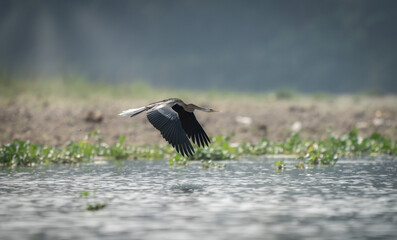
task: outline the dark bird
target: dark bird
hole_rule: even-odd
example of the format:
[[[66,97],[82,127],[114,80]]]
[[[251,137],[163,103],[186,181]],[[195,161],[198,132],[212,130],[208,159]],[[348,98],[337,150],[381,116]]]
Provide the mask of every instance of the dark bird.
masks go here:
[[[200,124],[197,120],[193,112],[194,110],[198,110],[206,112],[217,112],[213,109],[200,107],[193,104],[185,104],[181,99],[175,98],[168,99],[152,103],[146,106],[138,108],[125,110],[118,115],[133,117],[145,111],[147,112],[147,117],[149,121],[154,127],[160,131],[164,139],[168,141],[176,150],[178,152],[184,156],[189,156],[194,154],[194,149],[190,143],[189,138],[196,144],[201,147],[207,146],[211,141]]]

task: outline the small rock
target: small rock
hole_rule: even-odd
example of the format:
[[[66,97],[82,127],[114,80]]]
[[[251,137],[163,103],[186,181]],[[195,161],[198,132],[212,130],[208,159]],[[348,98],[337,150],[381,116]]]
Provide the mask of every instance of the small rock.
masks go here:
[[[374,118],[373,121],[373,125],[376,126],[380,126],[384,124],[384,120],[381,118]]]
[[[297,132],[299,132],[301,130],[302,126],[302,125],[300,121],[297,121],[293,123],[291,127],[291,130],[296,133]]]
[[[84,118],[85,121],[89,122],[93,122],[98,123],[102,122],[103,118],[103,114],[99,111],[97,110],[93,111],[91,110],[87,112]]]
[[[357,122],[356,124],[356,128],[359,129],[364,129],[368,127],[368,123],[366,122]]]
[[[252,123],[252,119],[249,117],[239,116],[238,115],[235,119],[237,123],[239,123],[245,125],[251,125]]]

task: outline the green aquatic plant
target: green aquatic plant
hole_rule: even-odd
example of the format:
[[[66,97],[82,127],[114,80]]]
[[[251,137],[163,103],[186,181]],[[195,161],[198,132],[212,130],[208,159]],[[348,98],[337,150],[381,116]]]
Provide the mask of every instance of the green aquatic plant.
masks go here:
[[[224,164],[219,164],[215,163],[211,160],[201,160],[201,168],[203,169],[220,168],[224,168],[227,166]]]
[[[169,159],[169,165],[172,166],[186,166],[188,165],[188,161],[187,158],[186,158],[179,154],[175,154],[174,156]]]
[[[89,211],[97,211],[102,209],[106,207],[106,203],[88,203],[86,207],[86,210]]]
[[[301,161],[300,160],[296,166],[295,164],[295,168],[297,169],[301,169],[301,170],[305,169],[305,162]]]
[[[359,136],[358,131],[355,129],[347,134],[340,137],[335,136],[331,134],[325,139],[316,141],[312,140],[302,140],[298,134],[295,134],[283,141],[272,141],[265,138],[254,144],[244,142],[240,143],[232,143],[230,137],[224,137],[220,136],[212,138],[212,142],[209,147],[196,149],[196,154],[188,158],[183,157],[174,151],[171,146],[167,145],[161,146],[145,146],[139,147],[125,144],[125,137],[121,136],[116,143],[109,145],[103,142],[99,131],[94,131],[88,134],[84,140],[76,142],[70,142],[64,147],[51,147],[38,144],[34,144],[28,141],[15,140],[11,143],[0,146],[0,165],[7,166],[31,166],[36,164],[57,163],[77,163],[98,158],[105,158],[121,160],[126,159],[169,159],[169,165],[186,165],[189,160],[204,160],[208,161],[237,159],[242,156],[247,155],[268,155],[279,154],[296,155],[298,160],[308,165],[330,165],[335,164],[338,159],[342,157],[346,157],[383,154],[397,156],[397,145],[395,140],[385,137],[378,133],[374,133],[370,136],[365,138]]]
[[[89,211],[97,211],[102,209],[106,207],[107,203],[105,202],[98,202],[96,195],[96,190],[92,191],[94,192],[86,191],[84,191],[79,193],[79,196],[85,199],[86,203],[86,210]]]
[[[285,169],[285,166],[284,161],[280,160],[282,161],[276,161],[274,162],[276,166],[276,169],[279,171],[281,171]]]
[[[89,191],[85,191],[81,192],[78,194],[82,197],[87,197],[91,194],[90,193]]]
[[[193,160],[219,160],[232,159],[236,159],[238,154],[236,147],[231,146],[230,142],[230,138],[226,137],[219,136],[212,139],[212,142],[209,147],[196,149],[196,153],[188,159]]]

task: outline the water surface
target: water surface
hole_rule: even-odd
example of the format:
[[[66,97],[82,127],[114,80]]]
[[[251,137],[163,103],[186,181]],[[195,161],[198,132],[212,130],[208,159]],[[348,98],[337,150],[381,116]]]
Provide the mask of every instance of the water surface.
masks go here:
[[[226,169],[200,169],[200,162],[194,162],[186,167],[168,167],[168,161],[138,161],[108,162],[101,164],[42,166],[34,168],[0,169],[0,239],[268,239],[397,239],[397,170],[396,159],[385,159],[341,160],[333,167],[318,167],[302,170],[294,169],[294,161],[288,162],[286,170],[281,172],[275,172],[274,160],[268,159],[256,160],[226,161]],[[106,208],[92,212],[86,210],[87,203],[107,203]],[[95,192],[95,196],[83,197],[79,194],[84,191]]]

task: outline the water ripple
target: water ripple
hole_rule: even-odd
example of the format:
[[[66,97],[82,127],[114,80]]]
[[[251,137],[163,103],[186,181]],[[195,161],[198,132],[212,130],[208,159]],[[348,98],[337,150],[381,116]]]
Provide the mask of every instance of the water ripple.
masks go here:
[[[200,170],[200,163],[192,163],[184,168],[169,168],[166,161],[128,161],[120,163],[92,164],[76,166],[45,166],[34,168],[21,168],[12,170],[0,169],[0,239],[6,239],[215,239],[275,239],[355,239],[372,238],[397,239],[397,168],[394,159],[374,160],[351,160],[339,161],[334,167],[319,167],[302,170],[295,169],[287,161],[287,169],[282,172],[276,172],[273,160],[226,161],[227,168],[221,169]],[[107,203],[106,207],[100,211],[92,212],[85,210],[87,204],[96,202]],[[90,192],[90,197],[82,197],[81,192]]]

